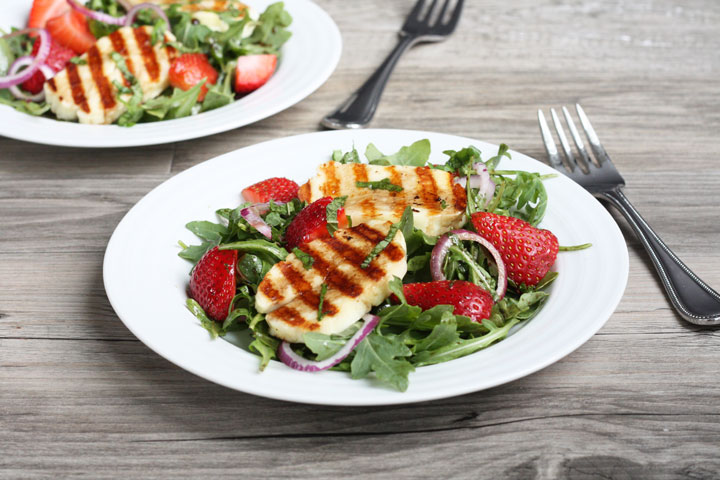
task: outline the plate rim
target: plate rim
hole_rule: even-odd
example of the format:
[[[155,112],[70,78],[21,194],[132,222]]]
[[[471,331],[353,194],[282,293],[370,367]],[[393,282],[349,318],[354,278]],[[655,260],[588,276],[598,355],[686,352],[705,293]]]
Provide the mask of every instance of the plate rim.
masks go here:
[[[175,135],[162,133],[160,139],[154,139],[159,135],[149,132],[143,135],[143,126],[163,124],[167,126],[161,132],[172,132],[174,127],[180,122],[191,120],[205,121],[237,104],[240,100],[218,109],[183,118],[136,125],[132,127],[120,127],[116,125],[86,125],[49,118],[31,116],[15,110],[8,106],[0,105],[0,136],[35,144],[63,147],[89,149],[97,148],[104,149],[161,145],[206,137],[247,126],[275,115],[294,106],[308,97],[325,84],[336,69],[342,55],[343,45],[341,32],[330,14],[312,0],[291,0],[294,9],[312,12],[313,18],[324,23],[323,29],[334,41],[326,43],[331,47],[324,63],[316,76],[309,80],[303,89],[275,104],[271,109],[257,111],[252,115],[231,123],[218,121],[202,128],[185,130]],[[54,136],[45,136],[47,132],[52,130],[55,122],[78,130],[71,137],[58,134]],[[113,132],[110,137],[96,135],[98,130],[107,128]],[[1,126],[13,124],[18,119],[23,120],[22,126],[11,128]],[[42,125],[41,134],[37,133],[38,124]]]
[[[209,374],[191,363],[176,359],[152,345],[152,341],[147,341],[144,332],[140,332],[132,322],[124,319],[118,311],[117,298],[114,298],[112,280],[108,275],[115,245],[119,241],[123,226],[128,224],[140,210],[144,201],[162,193],[164,189],[171,188],[174,183],[195,173],[213,163],[220,163],[235,156],[242,156],[242,151],[250,149],[261,149],[271,144],[300,141],[305,138],[322,136],[327,137],[350,135],[354,133],[369,137],[400,132],[405,135],[413,135],[417,138],[430,138],[434,136],[443,136],[459,141],[468,141],[491,146],[498,146],[481,140],[446,133],[417,130],[393,129],[366,129],[360,130],[320,131],[276,138],[234,150],[209,159],[171,177],[151,190],[126,213],[113,232],[106,249],[103,262],[103,281],[108,298],[119,319],[139,340],[156,353],[181,368],[204,379],[232,389],[266,398],[307,404],[345,406],[361,406],[407,404],[458,396],[488,389],[514,381],[543,369],[555,363],[576,350],[585,343],[603,327],[610,318],[624,295],[629,277],[629,257],[626,243],[619,227],[608,211],[592,196],[569,178],[559,174],[564,178],[593,200],[614,227],[615,239],[624,247],[617,251],[621,277],[613,297],[605,303],[602,313],[592,315],[598,319],[592,328],[584,330],[582,334],[574,337],[574,341],[538,362],[516,371],[512,374],[478,388],[469,384],[464,388],[459,388],[448,394],[441,392],[414,397],[406,392],[397,392],[393,397],[385,396],[379,401],[373,401],[365,398],[336,400],[330,397],[320,400],[312,395],[296,395],[292,397],[259,388],[247,387],[241,388],[226,379]],[[551,168],[529,156],[510,149],[513,154],[521,155],[549,169]],[[503,345],[512,340],[512,336],[495,345]],[[479,355],[482,351],[454,361],[458,361]],[[453,363],[448,363],[422,368],[427,369]]]

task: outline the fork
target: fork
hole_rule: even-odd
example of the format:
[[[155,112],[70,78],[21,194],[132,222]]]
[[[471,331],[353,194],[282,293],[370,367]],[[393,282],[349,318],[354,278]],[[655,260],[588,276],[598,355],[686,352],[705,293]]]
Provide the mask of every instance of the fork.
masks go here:
[[[563,107],[562,112],[579,155],[574,156],[561,122],[555,110],[551,108],[551,115],[564,155],[560,156],[549,127],[542,110],[538,110],[538,118],[541,134],[552,167],[563,173],[579,184],[596,197],[603,199],[614,205],[630,224],[649,254],[672,304],[683,319],[693,324],[705,326],[720,325],[720,295],[694,274],[667,246],[640,215],[623,193],[621,188],[625,185],[623,177],[619,174],[602,145],[586,114],[580,105],[576,104],[577,114],[595,158],[593,163],[567,107]]]
[[[321,125],[329,129],[360,128],[366,126],[373,117],[383,91],[392,71],[402,54],[408,49],[418,43],[433,42],[439,42],[448,37],[455,29],[459,20],[464,0],[455,0],[452,7],[453,0],[444,0],[441,6],[439,0],[432,0],[428,7],[425,0],[418,0],[409,14],[399,33],[400,38],[398,43],[381,65],[358,90],[353,93],[337,110],[322,119]]]

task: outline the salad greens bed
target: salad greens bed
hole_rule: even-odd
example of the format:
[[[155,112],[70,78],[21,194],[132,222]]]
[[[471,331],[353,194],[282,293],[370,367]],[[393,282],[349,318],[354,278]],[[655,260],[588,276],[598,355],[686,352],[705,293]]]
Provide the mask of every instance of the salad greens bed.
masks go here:
[[[237,97],[232,88],[232,80],[237,58],[244,55],[261,54],[276,54],[279,58],[281,46],[292,36],[287,28],[292,22],[291,16],[284,8],[284,2],[278,2],[268,6],[255,20],[247,12],[240,19],[241,11],[231,8],[218,14],[221,20],[228,25],[228,29],[222,32],[212,30],[192,17],[192,13],[183,11],[180,4],[172,4],[165,10],[170,22],[169,28],[177,40],[169,43],[181,53],[204,53],[219,75],[217,82],[208,88],[208,93],[202,102],[197,101],[204,82],[186,91],[178,88],[168,88],[160,96],[142,103],[142,92],[138,83],[129,73],[119,53],[112,58],[131,83],[130,87],[115,85],[121,95],[127,93],[133,95],[125,102],[128,109],[117,121],[117,125],[129,127],[141,122],[151,122],[184,117],[224,106],[233,102]],[[15,59],[30,54],[32,47],[32,39],[26,35],[5,39],[0,38],[0,76],[5,75]],[[8,89],[0,89],[0,104],[8,105],[21,112],[36,116],[47,114],[50,108],[44,101],[34,102],[15,99]],[[163,19],[157,19],[151,10],[142,10],[136,18],[133,27],[149,25],[154,27],[152,38],[154,44],[164,39],[162,34],[168,27]],[[117,0],[91,0],[87,5],[89,9],[119,17],[127,13]],[[121,27],[90,19],[89,27],[95,38],[102,38]],[[70,60],[74,63],[82,63],[79,56]],[[250,28],[252,32],[248,37],[243,34]]]
[[[408,305],[403,295],[402,283],[431,281],[429,263],[432,249],[438,239],[414,228],[412,210],[408,208],[397,225],[406,238],[408,272],[402,280],[396,277],[390,282],[391,289],[400,301],[399,305],[387,301],[370,311],[381,318],[377,326],[334,370],[349,372],[353,380],[368,377],[371,373],[384,384],[403,392],[408,388],[408,374],[417,367],[445,362],[476,352],[506,337],[512,327],[533,317],[538,311],[549,294],[544,290],[558,275],[550,271],[535,288],[509,283],[506,296],[493,307],[491,318],[480,323],[453,313],[453,305],[439,305],[423,312],[420,307]],[[264,369],[275,356],[280,340],[271,336],[263,315],[254,309],[254,296],[260,282],[273,265],[288,255],[281,242],[285,229],[305,204],[296,199],[286,204],[271,203],[269,212],[262,217],[272,228],[272,241],[267,240],[244,220],[239,211],[249,203],[216,211],[221,222],[197,221],[187,223],[187,228],[202,240],[202,244],[190,246],[180,243],[182,250],[178,255],[194,264],[211,248],[220,244],[220,249],[239,249],[241,254],[238,264],[240,282],[225,323],[211,321],[193,299],[187,299],[187,306],[214,338],[232,331],[247,329],[252,338],[249,349],[260,356],[260,370]],[[484,161],[497,187],[493,198],[487,203],[467,181],[467,225],[472,212],[485,211],[518,217],[536,226],[543,219],[548,197],[542,181],[552,176],[523,171],[496,169],[502,157],[511,158],[507,146],[503,144],[495,156]],[[369,164],[426,166],[470,175],[475,172],[473,164],[481,161],[481,152],[472,146],[456,151],[444,151],[448,158],[444,165],[429,165],[430,143],[426,138],[387,156],[370,143],[364,152]],[[447,256],[444,273],[448,279],[469,280],[494,292],[497,273],[493,264],[477,243],[457,241]],[[295,351],[309,359],[321,361],[334,355],[358,329],[357,323],[338,335],[326,335],[313,332],[304,334],[305,345],[295,345]],[[359,152],[354,148],[347,152],[334,151],[331,159],[341,163],[361,163]]]

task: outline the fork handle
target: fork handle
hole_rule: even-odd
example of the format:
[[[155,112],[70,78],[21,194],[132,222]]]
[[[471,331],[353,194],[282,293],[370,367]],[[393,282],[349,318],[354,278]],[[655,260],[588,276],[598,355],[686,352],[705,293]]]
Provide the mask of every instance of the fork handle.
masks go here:
[[[691,323],[704,326],[715,325],[720,325],[720,295],[699,278],[672,252],[647,223],[629,201],[620,188],[596,194],[599,198],[604,198],[616,207],[627,220],[639,238],[648,253],[661,279],[663,285],[673,305],[683,319]]]
[[[360,128],[366,126],[372,119],[379,103],[380,99],[391,73],[402,54],[418,40],[418,36],[401,33],[399,42],[376,71],[372,74],[364,84],[357,90],[334,112],[323,118],[321,123],[324,127],[333,129]]]

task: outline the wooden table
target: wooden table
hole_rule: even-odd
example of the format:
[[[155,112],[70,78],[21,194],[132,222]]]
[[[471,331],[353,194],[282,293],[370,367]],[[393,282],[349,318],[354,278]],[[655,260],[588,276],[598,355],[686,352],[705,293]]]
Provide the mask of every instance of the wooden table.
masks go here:
[[[133,478],[294,477],[337,478],[353,474],[391,478],[716,478],[720,477],[720,352],[718,330],[696,328],[685,323],[671,309],[648,258],[625,223],[620,221],[630,252],[630,278],[624,298],[604,328],[574,354],[532,376],[487,391],[416,405],[368,408],[324,408],[263,399],[216,386],[172,365],[145,347],[121,323],[110,306],[102,285],[102,257],[110,234],[128,209],[151,189],[173,175],[214,156],[261,141],[318,130],[318,122],[368,76],[396,41],[395,31],[414,2],[320,0],[341,28],[344,40],[343,57],[331,80],[305,101],[273,117],[244,128],[198,140],[146,148],[89,150],[50,147],[0,139],[0,478]],[[720,114],[720,5],[716,0],[573,1],[527,0],[504,2],[468,0],[459,29],[446,43],[418,46],[402,59],[387,88],[372,126],[432,130],[504,143],[533,157],[545,159],[536,124],[536,109],[582,103],[628,185],[626,193],[671,247],[709,284],[720,290]]]

